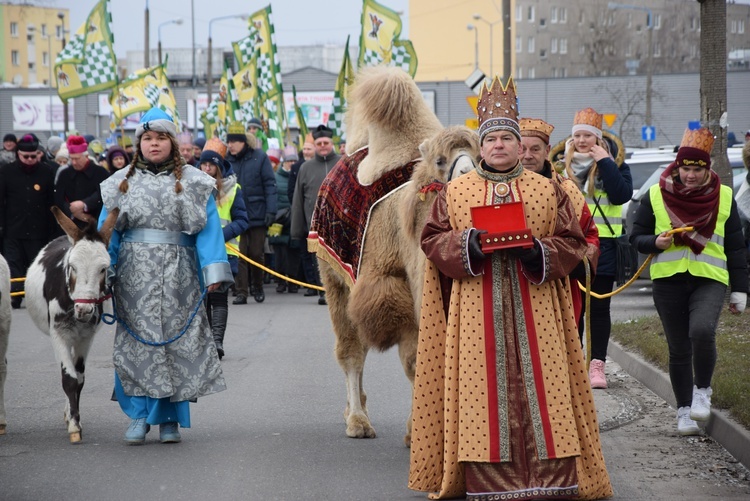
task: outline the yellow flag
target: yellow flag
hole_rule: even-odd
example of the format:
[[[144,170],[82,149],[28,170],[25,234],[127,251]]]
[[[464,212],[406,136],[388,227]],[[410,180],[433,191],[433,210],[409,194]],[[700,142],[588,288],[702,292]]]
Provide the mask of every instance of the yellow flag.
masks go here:
[[[412,44],[409,40],[399,40],[402,28],[402,23],[400,17],[395,11],[372,0],[363,0],[363,8],[361,22],[360,50],[358,60],[358,67],[375,66],[382,64],[399,67],[411,75],[415,75],[417,67],[417,56]]]

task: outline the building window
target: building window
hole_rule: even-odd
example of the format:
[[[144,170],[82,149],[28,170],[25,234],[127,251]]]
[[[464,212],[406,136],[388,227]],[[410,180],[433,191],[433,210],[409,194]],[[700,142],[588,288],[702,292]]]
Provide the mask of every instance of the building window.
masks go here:
[[[523,77],[523,71],[522,67],[517,67],[516,74],[516,75],[518,79],[522,79]]]
[[[586,70],[582,68],[578,70],[578,76],[581,77],[585,77],[586,75]]]
[[[632,43],[628,43],[626,47],[625,54],[626,57],[631,57],[632,55]]]
[[[45,38],[48,36],[47,30],[47,26],[46,24],[42,24],[41,27],[41,35],[44,39]]]
[[[578,24],[580,25],[585,23],[586,22],[585,13],[583,9],[582,8],[579,12],[579,17]]]
[[[11,50],[11,61],[13,66],[18,66],[20,65],[19,58],[19,51],[15,50]]]
[[[556,7],[551,7],[550,14],[550,21],[553,25],[554,24],[558,22],[558,8]]]
[[[28,68],[30,71],[34,71],[35,69],[35,63],[31,62],[28,63]]]
[[[45,67],[49,66],[49,53],[47,52],[43,52],[42,55],[42,63]]]
[[[659,57],[661,56],[661,52],[660,43],[658,42],[654,42],[653,52],[653,56],[655,57]]]
[[[535,7],[533,6],[529,6],[528,9],[528,13],[527,18],[529,22],[534,22],[535,16]]]
[[[551,76],[552,78],[556,78],[557,76],[557,71],[555,67],[551,68]]]
[[[527,49],[528,53],[534,53],[535,51],[535,41],[534,37],[529,37],[528,40],[528,45]]]
[[[18,24],[15,22],[11,22],[10,25],[10,35],[13,37],[18,37]]]
[[[585,45],[581,45],[580,47],[579,45],[579,55],[585,55],[586,50]]]
[[[632,13],[627,13],[627,17],[626,26],[629,30],[630,29],[632,28]]]
[[[540,58],[545,59],[547,57],[547,53],[546,49],[540,49]]]
[[[558,40],[557,38],[553,38],[552,40],[551,38],[550,53],[552,54],[556,54],[558,51]]]
[[[56,28],[56,37],[58,40],[62,40],[63,27],[59,25],[58,25],[54,28]]]
[[[516,8],[516,22],[522,22],[523,20],[523,10],[521,5],[517,5]]]
[[[527,78],[530,79],[534,79],[535,77],[535,68],[533,67],[531,68],[529,68]]]
[[[730,24],[730,33],[735,34],[737,33],[737,22],[736,20],[732,20]]]
[[[27,40],[29,44],[33,44],[34,42],[34,32],[32,31],[28,31],[27,34]]]
[[[698,56],[698,51],[696,45],[691,45],[690,48],[690,57],[693,58],[697,58]]]
[[[522,37],[520,36],[516,36],[515,45],[516,53],[521,53],[522,51]]]
[[[564,68],[560,68],[559,74],[560,78],[566,78],[567,76],[567,68],[563,67]]]
[[[546,26],[546,20],[544,18],[540,18],[539,24],[541,28]]]
[[[658,14],[658,13],[654,15],[653,25],[655,29],[660,29],[661,27],[661,14]]]
[[[738,34],[744,34],[745,32],[745,21],[743,20],[738,20]]]
[[[567,23],[567,8],[565,7],[560,7],[559,12],[559,22],[562,23]]]
[[[559,53],[562,54],[567,54],[568,50],[567,38],[561,38],[559,42]]]

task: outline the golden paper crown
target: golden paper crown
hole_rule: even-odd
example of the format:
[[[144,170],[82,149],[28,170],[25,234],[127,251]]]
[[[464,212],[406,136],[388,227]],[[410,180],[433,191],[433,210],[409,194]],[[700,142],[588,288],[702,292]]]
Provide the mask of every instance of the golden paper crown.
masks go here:
[[[497,76],[493,80],[491,86],[487,87],[485,82],[480,91],[477,107],[480,141],[490,132],[501,130],[507,130],[513,133],[520,139],[520,130],[518,122],[518,104],[515,84],[511,76],[504,87]]]
[[[602,115],[597,112],[592,108],[589,107],[584,109],[577,112],[574,119],[574,130],[576,125],[580,125],[593,127],[601,131],[603,119]]]
[[[237,121],[232,121],[234,122],[230,122],[227,128],[227,134],[245,135],[246,131],[244,126],[241,122]]]
[[[206,141],[206,143],[204,146],[203,151],[212,151],[218,153],[224,159],[226,155],[227,148],[226,144],[216,137],[212,137]]]
[[[710,155],[715,139],[710,130],[706,128],[699,128],[701,129],[694,130],[686,129],[680,144],[680,148],[686,147],[698,149]]]
[[[519,123],[521,135],[527,137],[537,137],[541,139],[546,143],[549,143],[550,136],[555,127],[541,119],[522,118]]]

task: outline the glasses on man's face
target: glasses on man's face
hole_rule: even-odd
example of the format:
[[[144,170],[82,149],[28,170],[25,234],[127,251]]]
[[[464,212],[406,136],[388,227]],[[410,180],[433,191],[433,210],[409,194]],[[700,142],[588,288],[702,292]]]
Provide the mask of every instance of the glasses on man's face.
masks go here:
[[[23,154],[19,153],[19,158],[27,160],[35,159],[39,156],[35,153],[29,154]]]

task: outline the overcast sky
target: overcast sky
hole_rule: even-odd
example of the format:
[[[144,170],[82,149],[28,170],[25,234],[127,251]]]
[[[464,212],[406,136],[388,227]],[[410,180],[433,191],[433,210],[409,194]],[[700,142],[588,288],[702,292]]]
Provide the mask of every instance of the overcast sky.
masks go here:
[[[195,11],[195,47],[207,47],[209,21],[219,17],[253,13],[271,3],[277,46],[324,44],[344,45],[347,35],[352,35],[352,45],[358,45],[362,0],[193,0]],[[183,25],[168,24],[161,27],[162,48],[192,47],[191,0],[110,0],[109,4],[115,41],[115,50],[118,57],[124,57],[127,50],[144,50],[144,15],[147,2],[150,16],[150,47],[156,49],[158,41],[158,24],[182,17]],[[211,33],[214,47],[231,48],[231,43],[247,35],[247,23],[239,19],[216,20],[211,25]],[[83,23],[97,0],[38,0],[36,4],[56,8],[68,8],[71,19],[65,21],[66,27],[74,31]],[[382,0],[378,2],[404,14],[402,18],[404,25],[402,37],[408,32],[407,16],[409,0]]]

